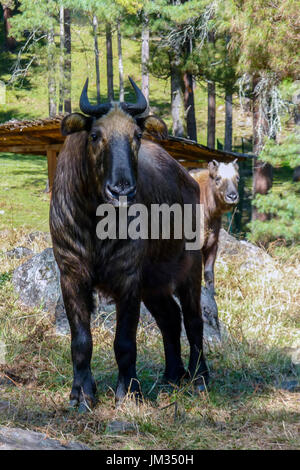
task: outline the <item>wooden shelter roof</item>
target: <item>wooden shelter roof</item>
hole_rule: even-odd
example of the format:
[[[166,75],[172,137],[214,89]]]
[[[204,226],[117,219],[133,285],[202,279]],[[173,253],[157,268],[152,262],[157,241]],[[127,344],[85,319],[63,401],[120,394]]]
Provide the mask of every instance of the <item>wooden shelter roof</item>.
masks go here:
[[[59,151],[65,139],[61,134],[60,129],[60,125],[63,115],[58,115],[51,118],[19,121],[13,120],[0,124],[0,152],[12,152],[17,153],[46,155],[49,149]],[[230,161],[236,158],[243,160],[251,158],[251,155],[215,150],[196,143],[196,142],[186,139],[170,136],[165,140],[156,140],[153,136],[152,140],[157,142],[176,159],[185,166],[194,167],[203,167],[207,165],[207,162],[213,159],[226,162]]]
[[[61,148],[65,138],[62,136],[60,130],[60,124],[63,117],[61,114],[52,118],[19,121],[13,120],[0,124],[0,152],[8,152],[28,154],[38,154],[40,155],[47,154],[47,147],[55,145]]]

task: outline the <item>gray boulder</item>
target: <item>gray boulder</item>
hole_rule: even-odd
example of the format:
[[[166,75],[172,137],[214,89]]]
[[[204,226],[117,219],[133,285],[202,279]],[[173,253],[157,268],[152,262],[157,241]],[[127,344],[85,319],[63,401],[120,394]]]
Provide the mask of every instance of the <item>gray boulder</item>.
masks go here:
[[[52,245],[52,243],[51,236],[49,232],[38,231],[34,231],[34,232],[29,233],[26,238],[27,243],[32,244],[34,241],[41,240],[50,245]]]
[[[59,441],[55,439],[51,439],[46,436],[46,434],[17,428],[10,428],[2,426],[0,428],[0,450],[89,450],[89,448],[81,443],[73,442],[67,444],[63,444]]]
[[[20,266],[16,268],[13,274],[12,282],[21,302],[28,306],[35,307],[40,307],[46,311],[55,311],[56,306],[61,294],[59,278],[59,270],[54,257],[52,248],[47,248],[42,252],[34,256]]]
[[[5,254],[7,258],[11,258],[20,259],[26,257],[33,256],[34,254],[34,252],[30,249],[26,247],[20,246],[18,247],[16,247],[11,250],[7,251]]]
[[[62,335],[69,333],[69,326],[64,307],[60,285],[60,277],[59,270],[54,257],[52,248],[47,248],[42,252],[34,256],[14,270],[12,282],[21,302],[28,306],[41,308],[55,314],[56,332]],[[210,344],[221,342],[221,331],[219,322],[217,305],[213,295],[203,286],[202,291],[201,302],[203,314],[204,326],[204,334],[205,340]],[[113,331],[115,326],[115,305],[104,298],[99,298],[95,293],[96,301],[96,308],[92,318],[92,326],[97,326],[101,324],[105,327]],[[141,320],[144,325],[150,325],[154,323],[153,317],[142,303],[141,312]]]
[[[109,434],[123,434],[129,432],[138,432],[138,426],[139,425],[124,421],[119,421],[115,420],[108,423],[106,429],[106,433]]]
[[[220,321],[218,317],[218,308],[215,299],[214,295],[206,288],[202,286],[201,295],[201,305],[203,322],[204,334],[204,342],[212,347],[215,343],[221,343],[222,337],[222,331],[226,332],[225,331],[225,327]]]
[[[247,271],[252,270],[257,268],[264,269],[274,268],[274,261],[271,256],[267,254],[265,250],[245,240],[239,240],[229,234],[222,228],[219,235],[219,243],[217,260],[222,260],[229,257],[239,261],[239,269]]]

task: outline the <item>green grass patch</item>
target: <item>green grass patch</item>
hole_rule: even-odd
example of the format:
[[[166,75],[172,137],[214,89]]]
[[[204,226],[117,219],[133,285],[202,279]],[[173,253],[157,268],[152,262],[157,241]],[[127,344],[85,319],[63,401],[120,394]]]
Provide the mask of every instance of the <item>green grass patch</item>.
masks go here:
[[[11,229],[22,227],[27,229],[47,231],[49,226],[48,220],[49,216],[49,196],[45,191],[47,180],[47,159],[43,156],[11,154],[0,154],[0,230]]]

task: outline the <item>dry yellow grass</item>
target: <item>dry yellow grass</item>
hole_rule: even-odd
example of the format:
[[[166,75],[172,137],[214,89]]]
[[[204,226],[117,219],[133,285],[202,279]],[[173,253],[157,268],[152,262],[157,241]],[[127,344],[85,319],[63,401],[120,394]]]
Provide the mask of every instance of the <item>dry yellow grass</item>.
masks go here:
[[[120,409],[115,409],[113,388],[116,380],[116,366],[113,353],[113,333],[102,326],[93,329],[94,346],[93,369],[98,386],[99,403],[93,412],[83,415],[70,411],[67,406],[72,377],[69,348],[69,337],[56,337],[51,316],[37,309],[26,308],[18,303],[10,281],[10,275],[15,267],[25,260],[8,259],[3,252],[15,246],[24,245],[39,251],[48,245],[41,237],[29,245],[26,231],[5,231],[0,234],[1,265],[0,276],[0,339],[5,342],[7,351],[7,364],[1,367],[2,379],[7,373],[13,380],[15,385],[0,385],[1,400],[11,402],[11,410],[0,410],[0,424],[24,427],[43,432],[62,441],[79,440],[93,448],[106,449],[298,449],[300,444],[299,408],[300,396],[299,391],[290,392],[282,389],[281,383],[299,379],[299,369],[292,364],[290,355],[294,348],[299,347],[300,293],[299,250],[294,250],[289,259],[275,258],[272,267],[264,271],[253,269],[247,272],[240,269],[241,260],[231,256],[223,257],[216,265],[217,297],[220,317],[228,329],[229,337],[222,346],[209,352],[208,360],[212,378],[209,390],[200,396],[193,395],[191,388],[186,386],[172,391],[161,383],[163,367],[163,351],[161,338],[156,329],[145,325],[138,329],[138,368],[145,399],[144,403],[138,407],[129,400]],[[129,422],[134,425],[125,432],[110,433],[108,425],[113,421]],[[187,360],[188,348],[183,340],[183,356]]]

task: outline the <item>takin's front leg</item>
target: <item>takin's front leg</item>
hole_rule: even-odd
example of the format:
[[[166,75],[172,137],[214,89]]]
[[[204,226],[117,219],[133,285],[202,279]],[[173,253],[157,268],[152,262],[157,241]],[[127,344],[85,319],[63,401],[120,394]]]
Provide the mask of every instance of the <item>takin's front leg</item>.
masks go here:
[[[117,321],[114,345],[115,354],[119,372],[118,380],[116,390],[116,405],[120,405],[128,392],[134,394],[137,399],[141,396],[140,386],[136,374],[136,335],[139,318],[141,299],[137,296],[133,295],[124,298],[116,304],[117,314]]]
[[[202,250],[203,255],[204,269],[204,275],[205,285],[208,290],[214,294],[215,294],[214,275],[214,268],[218,247],[218,241],[214,240],[211,245],[205,245]]]
[[[96,385],[90,369],[90,365],[92,353],[92,338],[90,328],[90,316],[93,310],[93,293],[92,288],[83,282],[79,283],[68,277],[61,274],[61,285],[64,303],[71,330],[71,350],[73,366],[73,384],[70,396],[70,407],[79,406],[79,411],[83,412],[95,405],[96,401],[95,395],[96,393]]]

